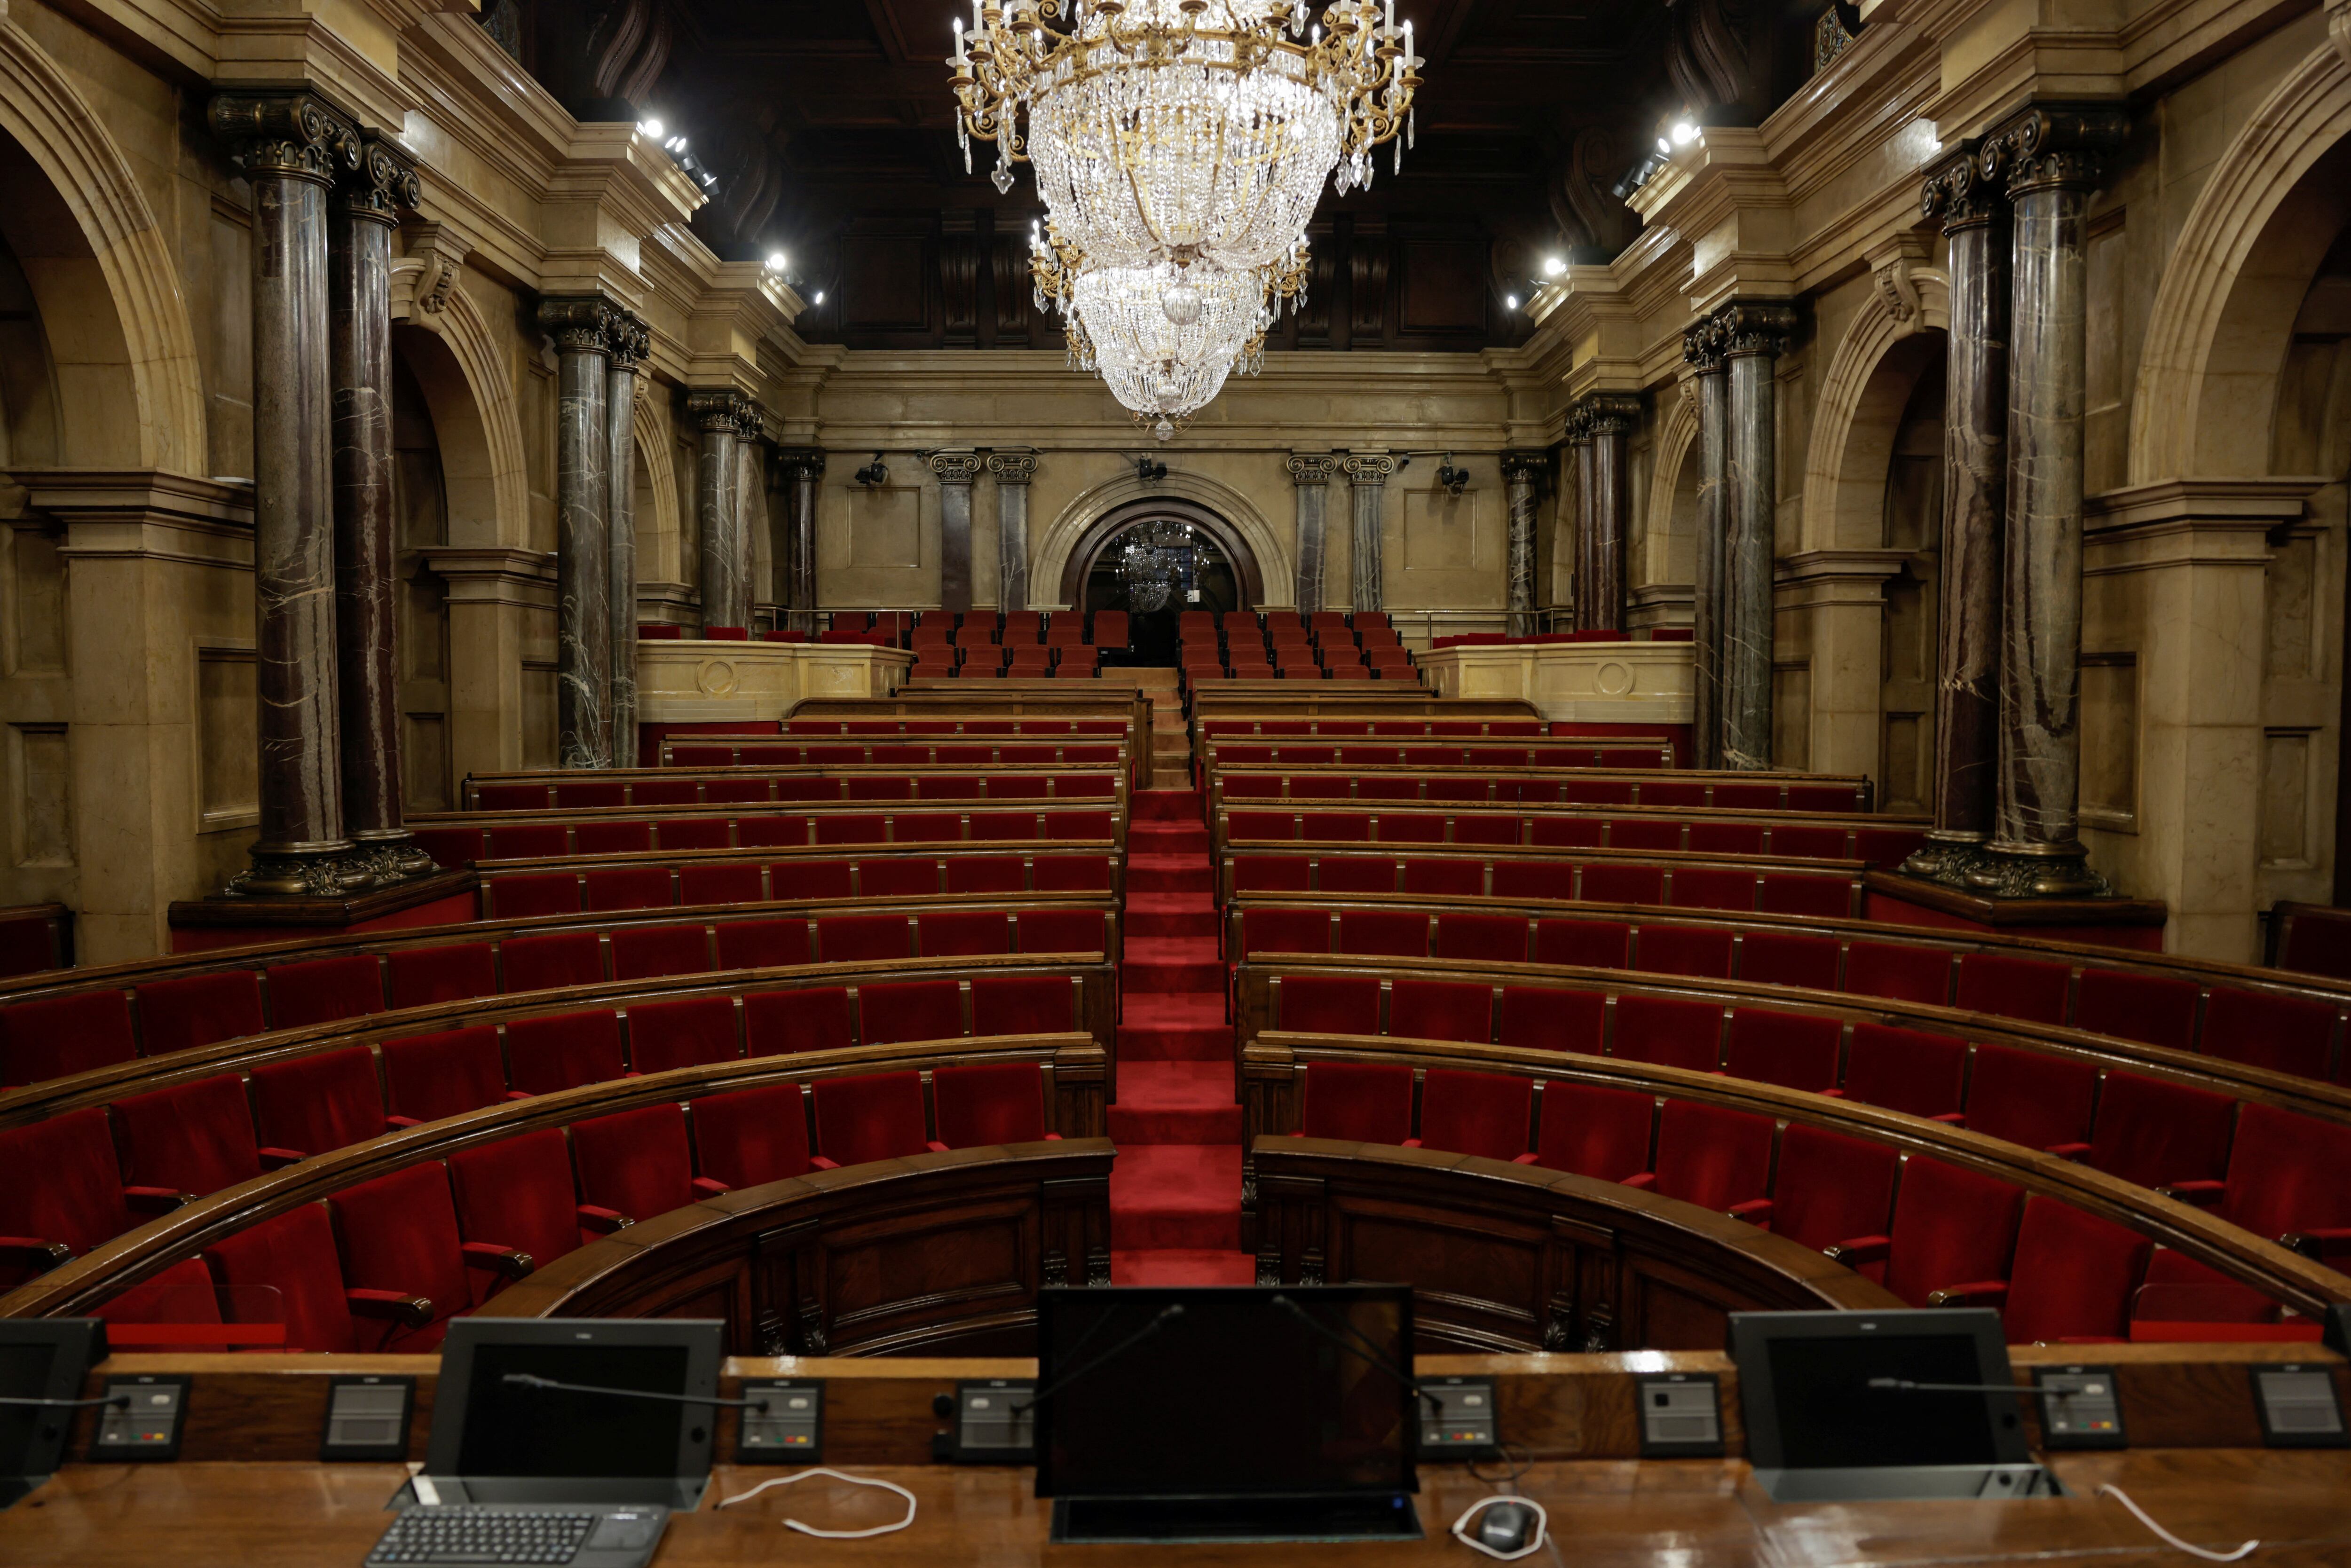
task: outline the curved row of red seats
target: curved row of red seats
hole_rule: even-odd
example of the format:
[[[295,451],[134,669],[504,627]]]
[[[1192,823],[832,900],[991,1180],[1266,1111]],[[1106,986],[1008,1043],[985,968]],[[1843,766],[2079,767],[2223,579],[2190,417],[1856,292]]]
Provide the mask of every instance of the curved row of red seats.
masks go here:
[[[1766,914],[1853,917],[1859,914],[1863,887],[1858,876],[1824,871],[1752,871],[1731,864],[1655,864],[1631,861],[1584,862],[1350,853],[1292,855],[1263,851],[1244,851],[1228,855],[1233,893],[1287,894],[1315,892],[1370,894],[1395,893],[1667,905]]]
[[[0,1183],[0,1270],[13,1266],[22,1278],[106,1241],[153,1214],[257,1176],[262,1172],[395,1131],[503,1103],[633,1075],[748,1057],[920,1040],[1073,1031],[1082,1025],[1076,977],[984,977],[766,990],[549,1014],[347,1047],[167,1086],[0,1132],[0,1168],[43,1172],[42,1181]]]
[[[1271,745],[1259,742],[1213,740],[1207,743],[1207,760],[1212,770],[1233,765],[1283,766],[1337,765],[1380,768],[1469,767],[1510,770],[1531,768],[1600,768],[1635,771],[1660,767],[1658,748],[1580,742],[1541,742],[1529,747],[1499,746],[1489,742],[1463,746],[1363,742],[1349,745],[1305,744]]]
[[[1213,787],[1228,803],[1268,800],[1442,800],[1592,807],[1635,807],[1795,814],[1868,812],[1867,789],[1849,783],[1757,782],[1677,779],[1664,770],[1635,778],[1514,778],[1508,776],[1417,775],[1405,771],[1286,776],[1226,768],[1214,775]]]
[[[465,810],[474,812],[566,810],[632,807],[783,803],[1088,799],[1115,797],[1119,781],[1116,771],[1055,774],[797,774],[675,779],[649,778],[607,780],[479,784]]]
[[[1092,741],[1057,745],[973,743],[967,739],[910,742],[796,741],[765,737],[739,742],[723,742],[701,738],[665,740],[662,747],[664,767],[800,767],[875,765],[969,767],[1115,764],[1123,760],[1123,742]]]
[[[2220,1294],[2225,1313],[2247,1320],[2274,1320],[2277,1309],[2258,1292],[2123,1227],[1991,1176],[1885,1145],[1726,1107],[1599,1086],[1429,1068],[1416,1097],[1413,1068],[1401,1064],[1315,1062],[1302,1071],[1301,1135],[1421,1146],[1524,1163],[1643,1188],[1763,1226],[1876,1278],[1912,1305],[1990,1305],[2000,1309],[2011,1343],[2127,1339],[2131,1320],[2165,1317],[2167,1291],[2193,1291],[2198,1300],[2180,1318],[2206,1318]],[[2306,1187],[2295,1156],[2314,1156],[2308,1122],[2266,1106],[2247,1106],[2247,1166],[2231,1172],[2231,1187],[2243,1200],[2222,1213],[2254,1230],[2276,1224],[2281,1182],[2297,1192]]]
[[[1878,828],[1794,822],[1778,823],[1651,817],[1622,818],[1467,811],[1390,806],[1374,812],[1229,810],[1222,818],[1228,841],[1236,845],[1290,841],[1445,843],[1548,848],[1607,849],[1723,855],[1863,860],[1880,866],[1897,865],[1926,841],[1924,825]]]
[[[709,849],[763,849],[894,843],[1098,841],[1115,838],[1119,813],[1111,810],[1025,810],[1008,807],[996,810],[863,811],[822,815],[710,816],[683,819],[422,827],[413,830],[418,842],[445,865],[482,861]]]
[[[484,1304],[506,1284],[605,1234],[720,1193],[842,1166],[945,1149],[1050,1138],[1040,1069],[1022,1063],[942,1067],[926,1075],[905,1071],[769,1085],[618,1113],[489,1143],[364,1182],[228,1237],[98,1308],[110,1322],[280,1322],[288,1352],[428,1354],[439,1346],[449,1321]]]

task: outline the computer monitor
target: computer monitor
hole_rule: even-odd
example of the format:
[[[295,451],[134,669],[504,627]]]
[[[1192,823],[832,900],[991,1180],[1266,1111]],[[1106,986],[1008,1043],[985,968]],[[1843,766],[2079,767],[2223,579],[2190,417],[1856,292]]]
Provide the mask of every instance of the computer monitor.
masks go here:
[[[86,1372],[107,1354],[103,1322],[98,1319],[0,1319],[0,1397],[69,1401],[78,1398]],[[78,1412],[72,1409],[0,1404],[0,1509],[15,1503],[57,1470]]]
[[[1409,1385],[1414,1322],[1410,1289],[1382,1284],[1319,1287],[1059,1289],[1039,1294],[1039,1377],[1034,1408],[1038,1495],[1057,1497],[1057,1539],[1319,1539],[1421,1533],[1408,1494],[1415,1490],[1416,1397]]]
[[[424,1474],[442,1502],[642,1502],[692,1509],[708,1482],[716,1408],[693,1400],[716,1398],[723,1354],[723,1324],[716,1320],[459,1319],[452,1322],[444,1345]],[[517,1385],[507,1380],[517,1374],[575,1386],[569,1390]],[[652,1400],[580,1388],[633,1391],[673,1396]]]
[[[1749,1454],[1759,1480],[1780,1501],[1875,1498],[2048,1495],[2052,1483],[2032,1460],[2006,1351],[2000,1315],[1985,1308],[1859,1312],[1836,1311],[1731,1313],[1729,1351],[1738,1366]]]

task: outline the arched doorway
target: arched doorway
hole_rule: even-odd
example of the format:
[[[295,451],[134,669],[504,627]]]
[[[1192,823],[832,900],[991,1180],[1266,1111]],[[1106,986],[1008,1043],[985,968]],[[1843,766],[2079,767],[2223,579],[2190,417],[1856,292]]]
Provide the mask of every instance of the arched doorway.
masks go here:
[[[1177,660],[1179,615],[1189,609],[1214,612],[1252,608],[1262,600],[1263,587],[1256,558],[1235,528],[1210,509],[1182,499],[1144,499],[1114,509],[1087,529],[1067,559],[1061,588],[1062,601],[1088,612],[1116,609],[1129,614],[1133,664],[1173,666]]]

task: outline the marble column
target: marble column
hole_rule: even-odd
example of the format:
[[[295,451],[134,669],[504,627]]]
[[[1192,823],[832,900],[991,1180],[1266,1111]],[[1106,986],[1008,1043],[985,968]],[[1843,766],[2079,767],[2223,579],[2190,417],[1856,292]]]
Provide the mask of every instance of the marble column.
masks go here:
[[[1537,632],[1535,607],[1536,529],[1541,480],[1551,458],[1544,452],[1517,451],[1504,453],[1501,459],[1508,508],[1507,580],[1510,635],[1529,637]]]
[[[998,449],[987,457],[987,467],[998,484],[999,546],[998,609],[1007,612],[1029,609],[1029,580],[1028,506],[1030,484],[1037,466],[1037,453],[1031,449]]]
[[[622,317],[617,308],[599,296],[548,298],[539,306],[538,322],[551,332],[559,356],[556,440],[557,478],[558,720],[559,765],[568,768],[594,768],[611,766],[610,707],[611,546],[609,521],[608,407],[611,340]]]
[[[650,350],[650,329],[641,319],[624,313],[617,317],[610,335],[605,405],[605,437],[608,557],[608,753],[613,767],[636,766],[638,709],[636,654],[638,614],[634,495],[636,443],[634,430],[640,366]]]
[[[337,694],[345,831],[381,883],[398,881],[440,869],[404,826],[398,681],[392,497],[392,360],[389,292],[392,235],[401,208],[413,210],[422,199],[418,179],[404,157],[371,135],[363,137],[360,168],[343,183],[331,204],[329,234],[329,350],[336,583]]]
[[[973,450],[957,449],[935,452],[928,461],[941,486],[941,608],[952,612],[968,612],[972,607],[971,559],[973,517],[973,487],[983,461]]]
[[[703,433],[696,472],[702,625],[748,627],[750,604],[747,571],[741,540],[737,444],[747,398],[730,388],[691,392],[686,407]]]
[[[1772,677],[1776,483],[1776,361],[1795,324],[1793,308],[1778,303],[1734,304],[1723,308],[1728,391],[1723,513],[1725,517],[1723,653],[1721,666],[1722,765],[1729,769],[1758,770],[1772,766]]]
[[[1722,672],[1726,530],[1724,471],[1727,459],[1728,381],[1720,321],[1711,318],[1686,329],[1684,346],[1698,416],[1697,458],[1698,469],[1694,568],[1693,632],[1693,766],[1708,770],[1722,767]]]
[[[1336,455],[1293,453],[1285,461],[1295,487],[1296,559],[1295,604],[1300,612],[1311,613],[1324,608],[1328,486],[1337,472],[1340,460]]]
[[[2009,225],[2005,195],[1980,171],[1979,143],[1971,141],[1930,169],[1922,186],[1921,213],[1939,220],[1947,244],[1949,308],[1947,350],[1942,513],[1939,547],[1935,775],[1931,786],[1932,823],[1927,843],[1905,861],[1903,871],[1959,885],[1981,863],[1980,848],[1991,835],[1996,799],[2002,538],[2006,485]]]
[[[784,497],[783,520],[776,546],[777,558],[782,564],[784,606],[789,615],[789,629],[812,633],[817,630],[816,556],[815,530],[819,485],[826,466],[826,454],[821,448],[781,448],[776,454]]]
[[[1575,630],[1583,630],[1592,624],[1592,599],[1596,575],[1596,530],[1593,491],[1590,432],[1583,408],[1571,410],[1565,428],[1569,468],[1573,486],[1577,519],[1572,595]]]
[[[356,131],[312,98],[287,95],[216,97],[206,110],[213,134],[233,146],[252,195],[252,333],[259,831],[248,867],[230,881],[228,892],[238,894],[338,897],[373,886],[374,875],[343,831],[337,678],[327,199],[339,172],[357,168],[360,145]]]
[[[1342,465],[1351,482],[1353,523],[1351,552],[1352,611],[1375,612],[1384,609],[1383,520],[1384,485],[1396,469],[1395,458],[1383,452],[1347,454]]]
[[[1625,616],[1628,506],[1625,479],[1627,437],[1637,425],[1641,410],[1638,397],[1622,393],[1594,393],[1585,399],[1582,411],[1588,441],[1584,450],[1589,481],[1587,491],[1593,546],[1592,557],[1593,582],[1588,603],[1589,617],[1579,619],[1579,627],[1622,632]]]
[[[1999,716],[2001,743],[1993,836],[1968,885],[1992,896],[2083,896],[2106,892],[2077,836],[2079,779],[2078,692],[2083,590],[2081,574],[2086,376],[2086,214],[2105,158],[2121,145],[2127,122],[2117,106],[2035,104],[1992,131],[1979,153],[1980,173],[2005,177],[2011,214],[2007,483]]]

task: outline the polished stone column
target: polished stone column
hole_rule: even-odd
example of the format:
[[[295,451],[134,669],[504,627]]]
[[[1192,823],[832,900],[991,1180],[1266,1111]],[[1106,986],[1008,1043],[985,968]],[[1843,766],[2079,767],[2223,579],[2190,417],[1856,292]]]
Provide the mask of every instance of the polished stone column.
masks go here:
[[[1296,559],[1295,603],[1299,612],[1311,613],[1324,607],[1328,485],[1337,473],[1340,459],[1334,455],[1293,453],[1285,461],[1295,487]]]
[[[963,449],[935,452],[928,461],[941,486],[941,608],[952,612],[968,612],[972,607],[971,562],[972,538],[972,490],[983,461],[975,451]]]
[[[1947,242],[1949,304],[1945,402],[1945,444],[1938,579],[1936,751],[1931,827],[1927,843],[1905,861],[1903,871],[1959,885],[1982,862],[1979,852],[1991,831],[1996,797],[2002,540],[2006,486],[2009,224],[2005,195],[1981,171],[1973,141],[1929,170],[1921,191],[1924,215],[1938,218]]]
[[[779,448],[775,457],[784,495],[783,522],[776,544],[777,559],[783,564],[783,598],[790,629],[814,633],[817,612],[815,531],[819,486],[826,465],[826,454],[821,448]]]
[[[634,432],[639,367],[650,350],[650,329],[641,319],[623,313],[617,317],[610,334],[605,406],[609,634],[608,753],[613,767],[634,767],[637,762],[638,698],[636,674],[637,622],[634,467],[636,449]]]
[[[1628,504],[1625,483],[1625,439],[1637,425],[1641,411],[1638,397],[1622,393],[1594,393],[1585,399],[1580,412],[1588,438],[1583,453],[1589,477],[1587,494],[1593,545],[1591,562],[1593,580],[1584,614],[1579,617],[1579,628],[1623,631],[1625,612]]]
[[[1708,319],[1685,330],[1685,359],[1691,366],[1698,430],[1697,441],[1698,470],[1694,567],[1693,637],[1693,766],[1708,769],[1722,767],[1722,675],[1726,528],[1724,473],[1728,452],[1726,427],[1729,416],[1728,376],[1719,319]]]
[[[375,877],[343,831],[337,689],[335,539],[332,480],[327,199],[339,172],[357,168],[360,143],[355,131],[314,99],[289,94],[216,97],[207,109],[214,135],[233,145],[252,193],[252,333],[259,831],[248,867],[228,884],[233,894],[336,897],[372,887]]]
[[[611,341],[622,313],[599,296],[547,298],[539,308],[539,323],[552,333],[559,357],[556,441],[557,476],[558,725],[559,766],[569,768],[592,768],[611,766],[610,707],[611,549],[609,520],[608,406]]]
[[[2000,695],[2001,750],[1994,831],[1984,864],[1969,876],[1971,889],[1998,896],[2078,896],[2105,892],[2077,836],[2079,771],[2078,698],[2086,362],[2086,212],[2105,156],[2120,147],[2127,122],[2116,106],[2036,105],[1992,131],[1979,155],[1980,172],[2005,175],[2012,215],[2006,515]]]
[[[999,561],[998,609],[1004,612],[1029,609],[1029,582],[1028,506],[1030,484],[1037,467],[1037,453],[1029,449],[999,449],[987,458],[987,470],[996,479],[998,491]]]
[[[1342,464],[1351,481],[1353,525],[1351,554],[1352,611],[1376,612],[1384,610],[1383,530],[1383,505],[1385,481],[1396,471],[1395,458],[1383,452],[1348,454]]]
[[[1536,633],[1536,530],[1541,481],[1550,461],[1548,454],[1531,451],[1505,452],[1501,458],[1508,509],[1507,580],[1510,635],[1527,636]]]
[[[691,392],[686,406],[703,434],[696,473],[702,622],[703,626],[749,626],[749,587],[741,535],[737,443],[749,399],[730,388]]]
[[[1576,544],[1571,589],[1575,629],[1582,630],[1591,625],[1592,597],[1596,575],[1597,532],[1593,502],[1589,423],[1582,408],[1571,410],[1564,430],[1576,509]]]
[[[439,870],[404,826],[399,707],[392,496],[392,360],[389,292],[392,235],[401,208],[413,210],[422,199],[418,179],[404,158],[371,135],[364,138],[360,169],[344,182],[331,204],[329,237],[329,343],[335,532],[337,681],[344,831],[381,883]]]
[[[1721,312],[1728,382],[1727,458],[1724,468],[1725,570],[1721,708],[1723,768],[1762,770],[1772,765],[1772,671],[1775,527],[1777,500],[1775,364],[1796,321],[1791,306],[1768,303],[1727,305]]]

